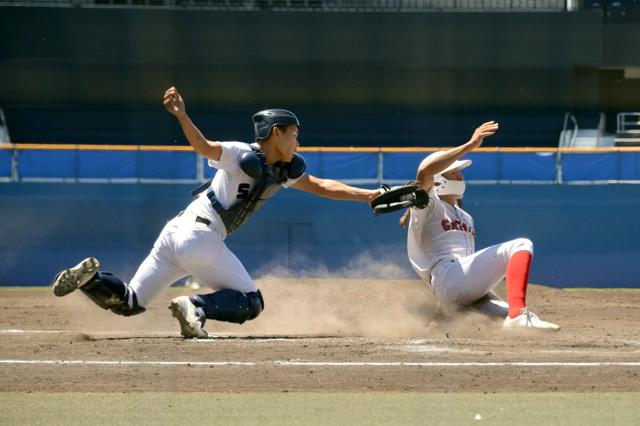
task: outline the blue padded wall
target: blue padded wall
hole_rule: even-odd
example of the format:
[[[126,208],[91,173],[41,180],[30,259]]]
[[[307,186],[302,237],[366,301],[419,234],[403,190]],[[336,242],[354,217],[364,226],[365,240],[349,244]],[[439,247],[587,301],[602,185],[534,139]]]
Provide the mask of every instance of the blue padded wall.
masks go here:
[[[18,179],[51,178],[84,179],[107,179],[130,178],[172,180],[196,180],[197,155],[191,151],[130,151],[19,149],[18,154]],[[381,160],[383,180],[414,180],[418,165],[430,153],[420,152],[338,152],[325,151],[321,152],[303,152],[307,165],[307,172],[317,176],[338,179],[377,179]],[[464,170],[465,178],[472,181],[533,181],[548,182],[555,181],[557,157],[556,152],[473,152],[464,157],[473,161],[473,166]],[[591,153],[562,153],[561,160],[563,181],[570,182],[613,180],[640,180],[640,152],[622,152],[612,151]],[[10,175],[12,150],[0,150],[0,170]],[[202,158],[206,177],[212,177],[214,172]]]
[[[136,178],[138,174],[137,165],[137,158],[136,151],[78,151],[78,175],[84,178]]]
[[[0,149],[0,177],[11,177],[13,151],[5,149]]]
[[[46,285],[57,271],[90,255],[99,256],[105,268],[128,280],[153,244],[164,223],[184,208],[189,201],[189,185],[91,184],[61,184],[16,183],[0,185],[0,197],[5,220],[0,223],[0,285]],[[478,249],[517,237],[528,237],[535,243],[535,254],[530,281],[558,287],[640,287],[636,265],[640,255],[640,229],[635,225],[640,207],[640,185],[485,185],[469,185],[464,199],[465,208],[475,217]],[[365,204],[323,199],[301,191],[290,189],[281,191],[240,230],[228,239],[228,244],[252,274],[265,273],[267,265],[285,266],[302,275],[324,270],[348,274],[357,260],[367,256],[374,260],[367,268],[358,270],[357,274],[391,278],[381,265],[394,265],[400,272],[392,277],[415,278],[406,258],[406,232],[398,228],[399,213],[374,217]],[[33,268],[35,258],[39,267]]]

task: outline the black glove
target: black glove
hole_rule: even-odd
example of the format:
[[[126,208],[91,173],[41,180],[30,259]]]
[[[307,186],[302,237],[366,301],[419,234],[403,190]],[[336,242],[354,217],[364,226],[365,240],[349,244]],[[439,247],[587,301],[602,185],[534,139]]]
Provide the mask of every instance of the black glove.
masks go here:
[[[374,214],[388,213],[410,207],[424,208],[428,205],[429,197],[426,191],[413,183],[404,185],[391,187],[384,185],[380,186],[381,194],[374,198],[371,204]]]

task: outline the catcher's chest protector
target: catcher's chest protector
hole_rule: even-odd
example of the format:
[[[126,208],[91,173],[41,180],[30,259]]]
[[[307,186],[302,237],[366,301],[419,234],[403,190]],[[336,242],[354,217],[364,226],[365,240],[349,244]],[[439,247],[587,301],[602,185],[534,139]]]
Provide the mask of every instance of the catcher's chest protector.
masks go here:
[[[266,156],[258,145],[251,144],[252,151],[243,154],[239,161],[242,170],[256,181],[253,189],[225,210],[211,191],[208,196],[214,208],[220,216],[225,226],[228,235],[237,229],[270,198],[280,189],[282,184],[288,180],[300,177],[305,169],[305,163],[303,158],[295,153],[294,158],[290,163],[277,163],[273,165],[269,165],[266,160]]]

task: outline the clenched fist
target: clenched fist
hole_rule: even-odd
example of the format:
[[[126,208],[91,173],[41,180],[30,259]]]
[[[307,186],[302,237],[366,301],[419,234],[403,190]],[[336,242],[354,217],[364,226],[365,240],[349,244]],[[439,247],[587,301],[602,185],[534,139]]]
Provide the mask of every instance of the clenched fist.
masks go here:
[[[171,87],[166,90],[164,94],[163,103],[167,111],[179,118],[180,117],[186,115],[185,105],[183,100],[180,94],[175,87]]]

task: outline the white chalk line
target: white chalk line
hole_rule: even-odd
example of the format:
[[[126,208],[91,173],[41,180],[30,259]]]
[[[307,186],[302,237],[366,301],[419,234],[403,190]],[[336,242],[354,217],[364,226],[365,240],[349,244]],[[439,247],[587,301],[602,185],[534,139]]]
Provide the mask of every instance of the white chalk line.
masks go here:
[[[640,367],[640,362],[615,362],[611,361],[591,362],[494,362],[350,362],[298,361],[284,360],[251,362],[231,361],[144,361],[126,360],[118,361],[96,360],[34,360],[0,359],[0,364],[31,365],[102,365],[106,366],[117,365],[180,366],[203,366],[207,367],[214,366],[283,366],[322,367],[447,367]]]
[[[273,361],[272,364],[278,366],[305,366],[348,367],[368,366],[375,367],[392,367],[397,366],[416,367],[476,367],[481,366],[490,367],[501,366],[550,367],[587,367],[610,366],[626,366],[631,367],[640,366],[640,362],[500,362],[496,363],[486,362],[460,362],[456,363],[444,362],[325,362],[303,361]],[[269,362],[250,362],[228,361],[213,362],[165,361],[96,361],[74,360],[0,360],[0,364],[32,364],[105,365],[157,365],[180,366],[252,366],[260,364],[269,364]],[[484,353],[470,349],[455,349],[430,345],[420,346],[412,346],[428,341],[421,339],[414,339],[409,341],[410,345],[391,348],[414,352]],[[79,334],[78,332],[63,330],[39,330],[1,329],[0,334]],[[561,350],[541,350],[540,353],[555,353],[594,354],[594,352],[586,352],[579,350]],[[291,340],[286,338],[256,338],[251,342],[262,342],[285,341]],[[215,343],[219,339],[191,339],[197,343]],[[216,333],[222,337],[232,337],[238,335],[235,333]],[[624,344],[640,345],[639,341],[625,341]],[[618,352],[600,351],[600,355],[616,354]],[[162,337],[173,337],[163,334],[158,334]],[[105,339],[108,335],[98,336]],[[109,337],[118,337],[110,333]]]
[[[398,366],[421,367],[508,367],[512,366],[519,367],[589,367],[612,366],[636,366],[640,367],[640,362],[542,362],[321,362],[299,361],[275,361],[274,365],[307,366],[348,366],[374,366],[389,367]]]
[[[5,330],[0,330],[0,333],[5,334],[32,334],[30,333],[37,334],[66,334],[64,333],[71,334],[69,333],[79,334],[76,332],[67,331],[59,330],[31,330],[11,329],[7,329]]]
[[[168,333],[162,332],[152,333],[148,333],[137,335],[129,333],[100,332],[92,333],[88,333],[75,331],[61,330],[34,330],[12,329],[0,329],[0,334],[15,334],[19,335],[40,334],[68,334],[85,337],[98,340],[105,339],[127,339],[125,338],[135,339],[154,338],[163,337],[167,338],[174,337],[179,337],[180,335],[176,333]],[[236,333],[216,333],[216,336],[225,337],[233,337],[239,335]],[[197,339],[200,340],[208,340],[206,339]]]
[[[0,364],[15,364],[48,365],[54,364],[77,365],[147,365],[170,366],[252,366],[257,364],[254,362],[227,361],[117,361],[95,360],[21,360],[1,359]]]
[[[243,337],[242,335],[229,333],[225,333],[225,335],[222,333],[216,333],[215,337],[211,337],[204,339],[190,339],[191,342],[196,343],[205,343],[215,344],[226,337]],[[269,338],[252,337],[250,341],[253,343],[259,343],[282,342],[289,342],[293,339],[289,338],[277,338],[267,337]]]

